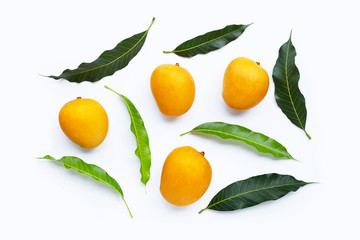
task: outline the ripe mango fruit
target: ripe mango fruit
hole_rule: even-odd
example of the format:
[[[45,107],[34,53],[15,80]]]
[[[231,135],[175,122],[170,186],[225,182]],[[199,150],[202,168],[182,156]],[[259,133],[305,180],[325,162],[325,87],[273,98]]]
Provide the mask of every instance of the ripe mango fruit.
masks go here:
[[[194,101],[195,95],[195,84],[193,78],[189,72],[184,68],[180,67],[179,64],[174,65],[170,64],[164,64],[157,67],[152,73],[150,82],[152,93],[159,108],[160,112],[166,116],[172,117],[176,117],[181,115],[187,112],[191,107]]]
[[[184,206],[192,204],[201,198],[208,188],[210,184],[212,176],[212,169],[208,161],[204,156],[204,152],[200,152],[189,146],[184,146],[175,149],[168,155],[164,163],[162,171],[160,187],[160,191],[163,197],[170,203],[177,206]]]
[[[266,94],[268,90],[269,84],[269,77],[265,69],[262,68],[259,63],[252,60],[248,58],[243,57],[239,57],[230,62],[225,71],[223,82],[223,90],[222,95],[225,102],[229,107],[238,110],[247,110],[255,106],[262,101]]]
[[[84,99],[78,96],[78,98],[67,103],[62,107],[59,113],[59,120],[60,126],[63,131],[68,138],[75,143],[84,148],[94,148],[101,144],[104,140],[107,134],[108,130],[109,123],[107,114],[105,110],[100,103],[94,100],[90,99]]]

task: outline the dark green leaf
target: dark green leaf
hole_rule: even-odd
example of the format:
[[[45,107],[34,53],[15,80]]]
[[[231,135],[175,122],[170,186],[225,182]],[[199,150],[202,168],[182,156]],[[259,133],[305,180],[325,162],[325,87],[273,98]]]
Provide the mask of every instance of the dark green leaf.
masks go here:
[[[210,52],[218,49],[226,45],[240,36],[250,24],[248,25],[229,25],[222,29],[217,30],[209,32],[203,35],[198,36],[189,40],[188,40],[181,44],[172,51],[164,51],[164,53],[174,53],[180,56],[185,57],[192,57],[198,54],[206,54]]]
[[[298,180],[291,176],[287,175],[281,175],[274,173],[251,177],[247,179],[235,182],[229,185],[216,194],[207,207],[201,210],[200,213],[207,209],[210,209],[220,211],[231,211],[254,206],[266,201],[279,199],[291,191],[297,191],[301,187],[311,183],[309,183]]]
[[[307,112],[305,104],[305,99],[299,89],[298,84],[300,78],[300,74],[295,62],[296,50],[292,43],[290,34],[289,40],[280,47],[278,58],[274,67],[272,76],[274,81],[275,87],[275,98],[278,105],[282,111],[287,117],[291,122],[300,128],[305,132],[309,139],[311,139],[310,135],[306,132],[305,128],[306,122]]]
[[[180,135],[181,136],[188,133],[192,132],[196,132],[215,135],[220,137],[224,139],[229,139],[238,140],[256,148],[260,152],[264,153],[268,153],[272,155],[277,158],[283,158],[294,159],[287,151],[285,147],[275,140],[264,135],[260,133],[254,132],[244,127],[238,125],[234,125],[221,122],[210,122],[199,125],[192,130],[188,132]]]
[[[135,151],[135,155],[140,159],[140,164],[141,182],[146,185],[150,177],[151,158],[151,154],[148,135],[143,121],[139,113],[131,101],[125,96],[118,93],[109,87],[105,86],[108,89],[114,92],[120,96],[123,100],[126,105],[130,116],[131,122],[131,130],[134,134],[137,142],[137,147]]]
[[[65,156],[58,160],[57,160],[49,155],[47,155],[38,159],[46,159],[62,163],[64,164],[65,168],[69,169],[72,168],[76,169],[79,173],[82,173],[90,176],[96,180],[105,183],[119,193],[125,204],[128,210],[131,217],[132,217],[132,215],[128,206],[124,198],[124,195],[122,190],[120,186],[116,180],[109,175],[106,171],[99,167],[95,165],[91,164],[89,164],[85,162],[79,158],[71,156]]]
[[[73,70],[68,69],[64,71],[61,75],[57,76],[48,76],[55,79],[66,79],[71,82],[77,82],[79,83],[85,81],[95,82],[107,76],[113,75],[117,71],[127,66],[130,61],[135,57],[142,47],[145,42],[148,32],[155,19],[154,17],[151,24],[147,30],[143,32],[137,34],[120,42],[115,48],[106,51],[101,54],[98,59],[90,63],[84,63],[80,64],[78,68]]]

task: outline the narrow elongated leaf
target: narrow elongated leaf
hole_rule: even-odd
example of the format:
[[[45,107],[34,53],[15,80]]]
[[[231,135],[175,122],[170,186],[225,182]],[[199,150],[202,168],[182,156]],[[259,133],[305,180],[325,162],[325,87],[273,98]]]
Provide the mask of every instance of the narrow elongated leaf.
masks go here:
[[[196,132],[201,133],[210,134],[218,136],[224,139],[231,139],[241,141],[247,144],[256,148],[259,152],[266,153],[270,154],[277,158],[281,158],[294,159],[287,151],[287,149],[281,144],[275,140],[263,134],[251,131],[251,130],[241,126],[220,122],[210,122],[199,125],[192,130],[188,132],[181,134],[181,136],[191,132],[196,133]]]
[[[84,81],[95,82],[107,76],[113,75],[117,71],[127,66],[130,61],[136,56],[142,47],[145,42],[148,32],[155,19],[154,17],[151,24],[147,30],[143,32],[136,34],[131,37],[124,40],[117,44],[115,48],[106,51],[101,54],[98,59],[90,63],[84,63],[80,64],[78,68],[73,70],[67,69],[59,76],[48,76],[55,79],[66,79],[71,82],[77,82],[79,83]]]
[[[310,135],[306,132],[305,128],[306,122],[307,112],[305,104],[305,99],[299,89],[298,84],[300,78],[300,74],[295,62],[296,50],[292,43],[290,34],[289,40],[280,47],[279,54],[278,58],[274,67],[272,76],[275,86],[275,97],[277,104],[290,121],[294,124],[300,128],[305,132],[309,139],[311,139]]]
[[[146,185],[150,177],[151,158],[151,154],[148,135],[143,121],[138,111],[130,100],[125,96],[118,93],[109,87],[105,86],[108,89],[114,92],[120,96],[126,105],[130,116],[131,122],[131,130],[135,136],[137,143],[137,147],[135,151],[135,155],[140,159],[140,164],[141,182]]]
[[[247,179],[235,182],[229,185],[217,193],[210,202],[206,208],[202,209],[199,213],[203,212],[204,210],[209,209],[220,211],[231,211],[254,206],[266,201],[279,199],[291,191],[297,191],[301,187],[311,183],[309,183],[296,179],[289,175],[282,175],[274,173],[267,174],[251,177]]]
[[[49,155],[47,155],[38,159],[46,159],[62,163],[64,164],[65,168],[70,169],[72,168],[76,170],[80,173],[85,174],[90,176],[94,179],[103,183],[109,186],[119,193],[125,204],[128,210],[131,217],[132,217],[132,215],[128,206],[125,200],[123,192],[120,186],[116,180],[109,175],[106,171],[99,167],[95,165],[91,164],[89,164],[85,162],[79,158],[72,156],[65,156],[58,160],[54,158]]]
[[[174,53],[179,56],[186,57],[192,57],[198,54],[206,54],[210,52],[218,49],[224,46],[238,38],[244,32],[247,27],[251,25],[251,24],[247,25],[229,25],[222,29],[217,30],[209,32],[203,35],[198,36],[189,40],[188,40],[181,44],[172,51],[162,51],[165,53]]]

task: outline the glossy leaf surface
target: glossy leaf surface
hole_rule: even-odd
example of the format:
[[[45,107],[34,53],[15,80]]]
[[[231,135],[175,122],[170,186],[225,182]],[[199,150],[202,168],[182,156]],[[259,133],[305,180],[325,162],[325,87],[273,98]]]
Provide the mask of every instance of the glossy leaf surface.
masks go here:
[[[188,40],[181,44],[172,51],[164,51],[164,53],[174,53],[179,56],[186,57],[192,57],[198,54],[206,54],[212,51],[219,49],[238,38],[244,32],[247,27],[251,25],[251,24],[247,25],[229,25],[222,29],[217,30],[213,31],[207,33]]]
[[[217,193],[206,208],[202,209],[199,213],[207,209],[210,209],[220,211],[231,211],[254,206],[266,201],[275,200],[280,198],[292,191],[297,191],[301,187],[311,183],[309,183],[296,179],[289,175],[282,175],[274,173],[267,174],[251,177],[247,179],[235,182],[229,185]]]
[[[131,119],[131,124],[130,128],[135,136],[137,144],[137,147],[135,151],[135,155],[140,159],[140,164],[141,182],[146,185],[150,177],[151,158],[151,154],[148,135],[143,121],[140,114],[132,102],[125,96],[118,93],[109,87],[105,86],[108,89],[114,92],[120,96],[126,105]]]
[[[215,135],[224,139],[231,139],[241,141],[247,144],[256,148],[259,152],[263,153],[267,153],[272,155],[277,158],[281,158],[294,159],[288,152],[286,148],[281,144],[275,140],[263,134],[251,131],[251,130],[241,126],[220,122],[209,122],[200,125],[196,127],[192,130],[186,133],[182,134],[183,135],[191,132],[196,133],[195,132]]]
[[[132,217],[132,215],[128,206],[124,198],[124,195],[122,190],[120,186],[116,180],[109,175],[106,171],[99,167],[95,165],[91,164],[89,164],[85,162],[79,158],[72,156],[65,156],[58,160],[48,155],[38,158],[41,159],[46,159],[62,163],[64,164],[65,168],[70,169],[72,168],[76,170],[80,173],[90,176],[97,181],[99,181],[109,186],[119,193],[125,204],[128,210],[131,217]]]
[[[106,51],[101,54],[98,59],[90,63],[83,63],[79,65],[77,69],[69,70],[71,69],[66,69],[61,75],[57,76],[48,76],[55,79],[66,79],[71,82],[75,82],[79,83],[84,81],[95,82],[107,76],[113,75],[117,71],[122,69],[127,66],[132,59],[136,56],[141,49],[146,39],[149,30],[155,19],[154,17],[150,26],[146,31],[136,34],[131,37],[124,40],[117,44],[115,48]]]
[[[305,128],[307,115],[307,112],[305,104],[305,99],[299,89],[298,84],[300,78],[300,74],[295,62],[296,50],[292,43],[290,33],[290,37],[288,41],[282,45],[279,51],[279,55],[273,70],[273,74],[272,75],[275,86],[275,97],[277,104],[283,112],[292,123],[300,128],[305,132],[309,139],[311,139],[310,135],[306,132]]]

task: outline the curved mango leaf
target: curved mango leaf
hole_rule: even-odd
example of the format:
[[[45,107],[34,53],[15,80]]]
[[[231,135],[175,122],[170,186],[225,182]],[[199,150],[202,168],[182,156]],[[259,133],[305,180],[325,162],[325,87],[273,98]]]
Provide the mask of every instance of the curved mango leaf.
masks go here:
[[[148,32],[153,23],[155,19],[153,17],[151,24],[147,30],[143,32],[137,34],[118,43],[116,47],[110,50],[104,52],[100,55],[98,59],[90,63],[84,63],[80,64],[78,68],[73,70],[67,69],[59,76],[47,76],[55,79],[66,79],[71,82],[75,82],[79,83],[84,81],[95,82],[107,76],[113,75],[117,71],[127,66],[130,61],[136,56],[142,47],[145,42]]]
[[[104,87],[108,89],[119,95],[122,99],[126,105],[131,119],[131,130],[135,136],[137,144],[137,147],[135,151],[135,155],[140,159],[140,164],[141,182],[146,185],[150,177],[151,158],[151,154],[148,135],[143,121],[139,113],[131,101],[125,96],[118,93],[109,87],[106,86]]]
[[[217,30],[209,32],[203,35],[198,36],[189,40],[188,40],[181,44],[172,51],[162,51],[165,53],[174,53],[179,56],[186,57],[192,57],[198,54],[206,54],[210,52],[218,49],[224,46],[238,38],[244,32],[247,27],[251,25],[251,24],[247,25],[229,25],[222,29]]]
[[[309,139],[311,139],[310,135],[306,132],[305,128],[306,122],[307,112],[305,104],[305,99],[299,89],[298,84],[300,78],[300,74],[295,62],[296,50],[292,43],[290,34],[289,40],[280,47],[278,58],[274,67],[272,76],[274,81],[275,87],[275,97],[277,104],[290,121],[294,124],[300,128],[305,132]]]
[[[47,155],[38,159],[46,159],[62,163],[64,164],[65,168],[70,169],[72,168],[77,170],[80,174],[81,173],[91,176],[94,179],[98,181],[102,182],[109,186],[119,193],[125,204],[128,210],[131,217],[133,217],[129,208],[125,200],[123,192],[120,186],[116,180],[109,175],[106,171],[99,167],[95,165],[91,164],[89,164],[85,162],[79,158],[72,156],[65,156],[60,159],[57,160],[49,155]]]
[[[235,182],[229,185],[217,193],[210,202],[206,208],[202,209],[199,213],[203,212],[204,210],[209,209],[220,211],[231,211],[254,206],[266,201],[279,199],[291,191],[297,191],[301,187],[311,183],[304,182],[289,175],[282,175],[274,173],[251,177],[247,179]]]
[[[192,130],[188,132],[181,134],[181,136],[191,132],[196,132],[215,135],[220,137],[224,139],[229,139],[238,140],[256,148],[259,152],[266,153],[270,154],[277,158],[281,158],[294,159],[287,151],[287,149],[281,144],[275,140],[267,136],[260,133],[254,132],[244,127],[237,125],[229,124],[221,122],[209,122],[200,125],[196,127]]]

